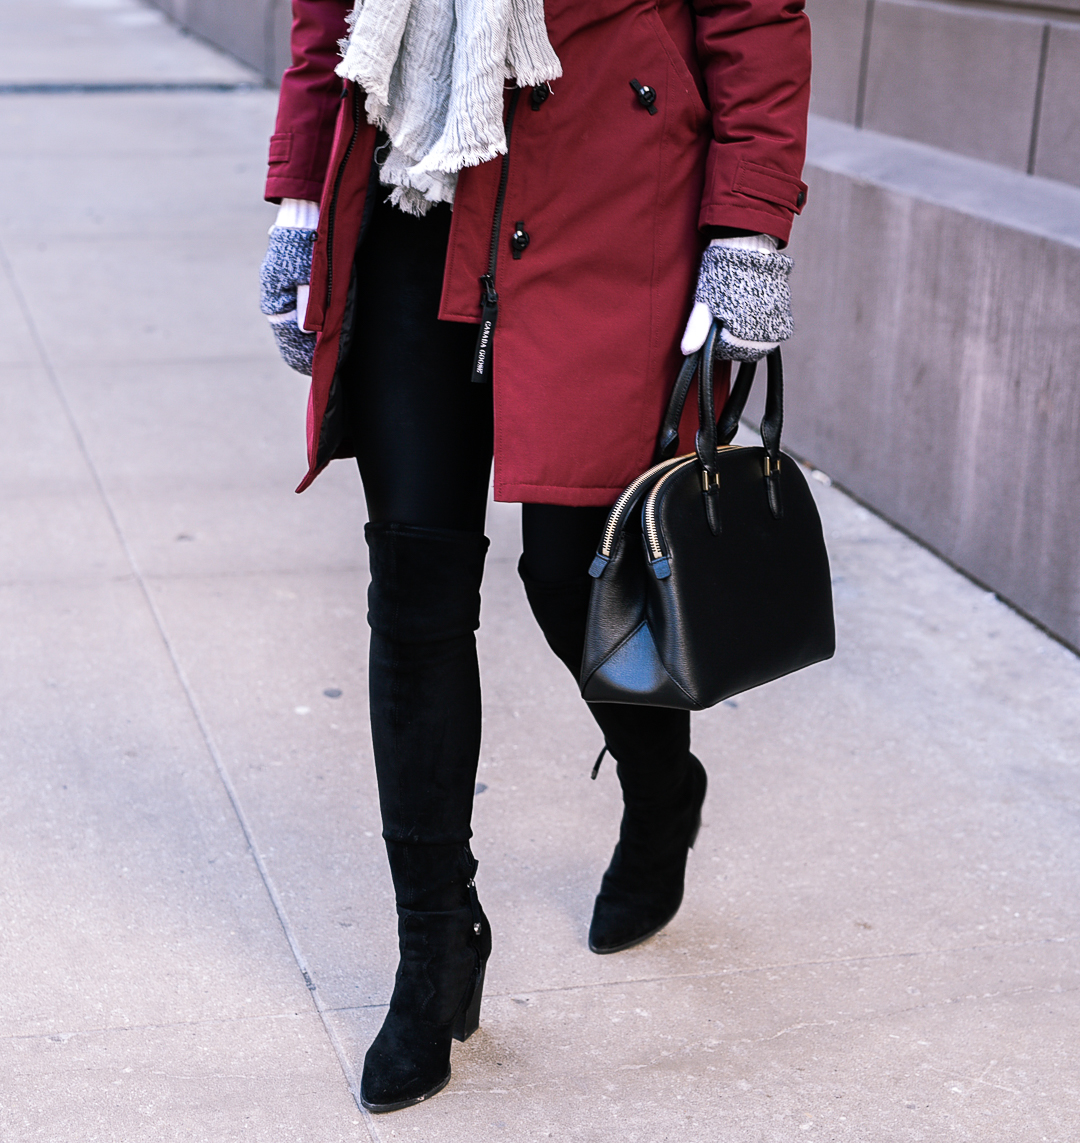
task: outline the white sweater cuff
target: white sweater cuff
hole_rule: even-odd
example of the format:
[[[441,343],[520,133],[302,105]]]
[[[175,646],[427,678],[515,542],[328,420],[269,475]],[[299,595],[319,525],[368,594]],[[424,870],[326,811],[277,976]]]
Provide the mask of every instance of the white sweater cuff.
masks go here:
[[[312,230],[317,229],[319,218],[319,204],[313,201],[284,198],[281,203],[274,223],[274,227],[285,227]]]
[[[756,235],[713,239],[709,246],[720,246],[728,248],[762,252],[770,254],[778,251],[778,240],[769,235]]]

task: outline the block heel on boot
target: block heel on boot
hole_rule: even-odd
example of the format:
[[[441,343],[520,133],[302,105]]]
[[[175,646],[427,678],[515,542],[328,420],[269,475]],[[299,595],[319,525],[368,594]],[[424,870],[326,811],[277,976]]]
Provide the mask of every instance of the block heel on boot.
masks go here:
[[[361,1104],[369,1111],[380,1114],[420,1103],[441,1091],[450,1078],[451,1040],[464,1041],[478,1029],[486,963],[490,950],[490,928],[483,917],[479,934],[473,931],[473,912],[464,910],[451,914],[407,914],[399,923],[402,933],[402,957],[390,1006],[382,1028],[366,1054],[361,1085]]]
[[[601,955],[624,951],[650,938],[666,926],[677,913],[682,902],[688,850],[694,846],[701,824],[701,812],[707,787],[707,775],[701,762],[691,753],[684,796],[663,816],[652,807],[626,806],[618,843],[596,899],[588,940],[590,951]]]
[[[486,968],[486,963],[482,963],[475,977],[470,991],[464,999],[452,1033],[454,1039],[460,1042],[465,1042],[479,1027],[483,988]]]

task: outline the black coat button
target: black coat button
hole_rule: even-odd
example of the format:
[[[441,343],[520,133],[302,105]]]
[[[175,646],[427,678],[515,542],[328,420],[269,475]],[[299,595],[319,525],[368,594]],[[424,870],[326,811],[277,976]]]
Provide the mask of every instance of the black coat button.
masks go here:
[[[796,204],[797,208],[802,208],[806,201],[806,192],[800,191],[796,199]]]
[[[543,103],[545,102],[551,93],[547,84],[533,86],[530,98],[531,107],[533,111],[538,111]]]
[[[629,82],[631,87],[634,91],[641,105],[647,109],[650,115],[656,115],[658,110],[655,105],[657,97],[655,89],[648,85],[642,84],[636,79],[631,79]]]
[[[512,252],[513,259],[519,259],[524,251],[528,246],[530,242],[530,236],[524,228],[524,221],[517,221],[513,232],[510,241]]]

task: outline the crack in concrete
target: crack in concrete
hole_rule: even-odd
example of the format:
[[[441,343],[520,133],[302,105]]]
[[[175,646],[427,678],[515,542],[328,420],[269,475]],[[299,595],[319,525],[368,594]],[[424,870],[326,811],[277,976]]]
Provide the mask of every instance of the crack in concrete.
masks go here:
[[[502,997],[567,992],[600,987],[606,988],[645,983],[657,983],[667,980],[711,979],[793,969],[909,959],[948,954],[992,950],[1005,950],[1073,941],[1077,939],[1077,933],[1063,936],[1043,937],[1011,942],[993,942],[978,944],[849,956],[733,967],[709,971],[686,973],[675,973],[610,981],[596,981],[583,984],[522,990],[518,989],[512,994],[494,994]]]
[[[966,1082],[998,1089],[1016,1095],[1022,1094],[1020,1090],[1003,1085],[990,1082],[982,1078],[999,1062],[994,1060],[986,1067],[980,1077],[970,1077],[952,1069],[942,1069],[929,1064],[923,1065],[924,1069],[949,1077],[962,1080]]]

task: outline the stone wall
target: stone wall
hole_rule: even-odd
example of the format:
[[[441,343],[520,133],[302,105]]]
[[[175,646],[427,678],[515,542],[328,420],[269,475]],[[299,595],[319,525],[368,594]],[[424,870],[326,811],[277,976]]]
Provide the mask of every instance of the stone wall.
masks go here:
[[[789,382],[786,438],[792,449],[1075,646],[1080,645],[1080,328],[1080,189],[926,146],[814,117],[806,176],[812,199],[791,244],[797,268],[793,283],[797,331],[785,354]]]
[[[1034,5],[943,4],[911,0],[809,0],[815,42],[814,111],[807,168],[810,200],[793,238],[797,332],[787,352],[790,380],[789,444],[865,500],[1070,643],[1080,643],[1080,269],[1080,0]]]

